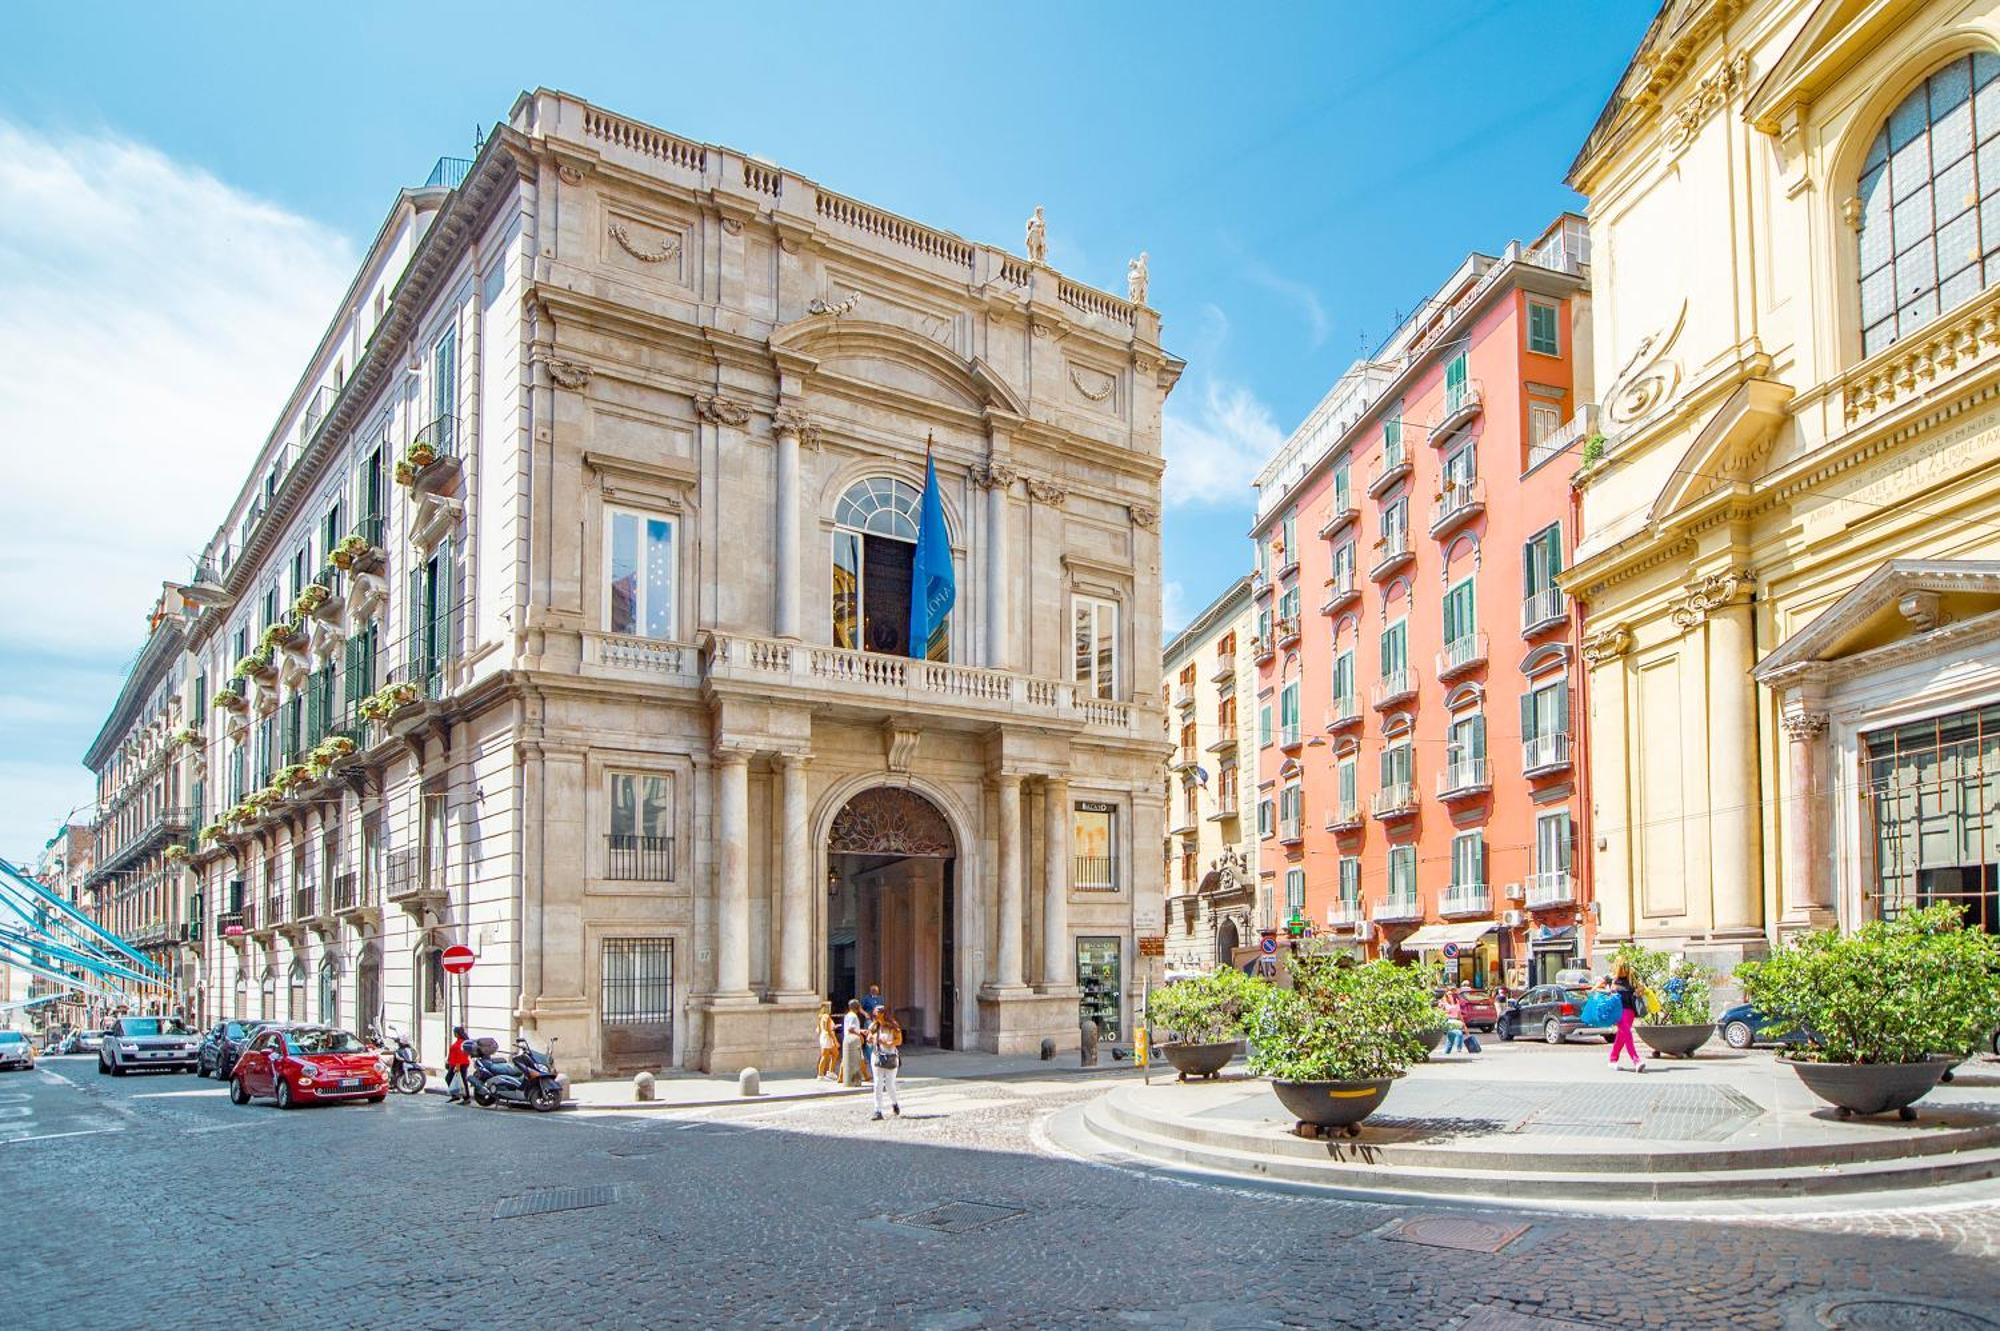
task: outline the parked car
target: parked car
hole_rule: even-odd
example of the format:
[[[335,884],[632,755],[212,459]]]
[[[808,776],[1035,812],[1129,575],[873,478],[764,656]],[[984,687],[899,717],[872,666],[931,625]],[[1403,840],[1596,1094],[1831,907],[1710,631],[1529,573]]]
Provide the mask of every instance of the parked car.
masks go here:
[[[215,1023],[204,1035],[198,1048],[195,1071],[198,1076],[213,1076],[226,1082],[243,1050],[257,1031],[274,1023],[252,1020],[231,1019]]]
[[[1463,1019],[1468,1028],[1488,1032],[1495,1031],[1498,1019],[1498,1009],[1495,999],[1489,994],[1462,989],[1459,994]],[[1441,1001],[1445,991],[1440,988],[1435,996]]]
[[[256,1031],[238,1059],[230,1079],[230,1099],[237,1105],[248,1104],[252,1098],[270,1096],[282,1110],[302,1103],[361,1099],[380,1104],[388,1095],[388,1084],[378,1052],[349,1032],[330,1027],[301,1024],[282,1028],[268,1027]]]
[[[96,1053],[101,1045],[103,1034],[102,1030],[82,1030],[73,1033],[65,1040],[62,1052],[67,1054]]]
[[[1804,1043],[1807,1033],[1799,1030],[1777,1033],[1766,1031],[1770,1020],[1746,1001],[1728,1009],[1717,1018],[1717,1024],[1725,1042],[1733,1049],[1744,1050],[1759,1045],[1779,1045],[1791,1043]]]
[[[1615,1028],[1585,1025],[1580,1014],[1590,991],[1586,987],[1546,984],[1532,987],[1510,1000],[1499,1016],[1495,1032],[1502,1040],[1539,1037],[1551,1044],[1561,1043],[1576,1035],[1598,1035],[1608,1040],[1615,1035]]]
[[[115,1019],[106,1030],[98,1051],[99,1074],[123,1075],[134,1069],[161,1069],[169,1071],[193,1071],[198,1047],[197,1034],[177,1018],[162,1016],[126,1016]]]
[[[35,1062],[35,1050],[25,1035],[18,1031],[0,1030],[0,1069],[21,1070],[32,1070]]]

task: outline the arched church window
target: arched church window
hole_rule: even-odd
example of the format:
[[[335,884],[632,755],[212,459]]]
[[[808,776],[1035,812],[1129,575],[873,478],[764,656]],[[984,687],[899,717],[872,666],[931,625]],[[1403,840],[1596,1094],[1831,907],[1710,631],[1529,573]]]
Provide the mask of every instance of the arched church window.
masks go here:
[[[837,647],[889,655],[912,656],[908,639],[913,566],[920,519],[921,490],[894,477],[870,477],[857,482],[844,493],[836,504],[831,586],[833,642]],[[949,620],[940,638],[949,642]]]
[[[1856,186],[1861,325],[1864,356],[1873,354],[2000,281],[2000,125],[2000,55],[1979,53],[1956,59],[1933,73],[1893,109],[1869,148]]]

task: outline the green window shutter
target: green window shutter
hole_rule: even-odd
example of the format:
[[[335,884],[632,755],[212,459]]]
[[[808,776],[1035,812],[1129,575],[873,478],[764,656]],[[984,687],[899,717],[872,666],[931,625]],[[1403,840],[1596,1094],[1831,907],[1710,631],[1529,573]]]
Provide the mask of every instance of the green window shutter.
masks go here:
[[[1521,721],[1521,734],[1524,741],[1538,738],[1536,726],[1536,712],[1533,692],[1525,692],[1520,699]]]
[[[1484,715],[1480,714],[1471,718],[1468,728],[1469,757],[1475,760],[1483,760],[1486,755],[1486,729]]]
[[[1456,401],[1458,396],[1463,393],[1467,378],[1467,366],[1465,354],[1461,353],[1446,364],[1446,387],[1448,400]]]
[[[1552,733],[1567,734],[1570,728],[1569,703],[1569,687],[1566,679],[1557,684],[1554,689],[1555,719]]]

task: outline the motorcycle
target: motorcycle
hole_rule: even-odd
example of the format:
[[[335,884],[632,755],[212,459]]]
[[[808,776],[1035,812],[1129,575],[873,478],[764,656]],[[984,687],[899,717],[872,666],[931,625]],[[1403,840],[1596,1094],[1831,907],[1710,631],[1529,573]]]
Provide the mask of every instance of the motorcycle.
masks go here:
[[[470,1057],[469,1080],[474,1102],[482,1107],[504,1104],[527,1106],[543,1113],[558,1109],[565,1090],[556,1070],[553,1053],[554,1038],[547,1053],[534,1050],[524,1036],[518,1039],[514,1053],[509,1057],[497,1056],[498,1042],[487,1036],[468,1043]]]
[[[427,1082],[427,1075],[407,1038],[398,1033],[391,1032],[385,1037],[379,1026],[376,1031],[378,1044],[394,1044],[389,1056],[390,1065],[389,1074],[390,1085],[398,1092],[409,1096],[424,1093]]]

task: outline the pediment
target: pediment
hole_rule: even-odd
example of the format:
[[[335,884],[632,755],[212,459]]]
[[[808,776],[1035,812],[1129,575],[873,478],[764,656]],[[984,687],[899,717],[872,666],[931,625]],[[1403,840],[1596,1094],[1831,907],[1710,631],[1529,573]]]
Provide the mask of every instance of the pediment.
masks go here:
[[[1768,655],[1752,673],[1762,682],[1771,683],[1838,663],[1877,658],[1935,632],[2000,614],[2000,561],[1894,560],[1885,563]]]
[[[966,359],[935,341],[900,325],[821,313],[783,326],[772,333],[769,344],[774,354],[805,358],[812,371],[887,386],[948,402],[979,413],[991,409],[1025,417],[1028,411],[1019,396],[981,358]]]
[[[1794,390],[1788,385],[1763,378],[1745,381],[1718,407],[1679,461],[1649,515],[1658,522],[1717,489],[1751,480],[1759,473],[1780,425],[1786,418]]]
[[[1746,119],[1767,133],[1775,133],[1828,90],[1909,21],[1926,0],[1821,0],[1782,55],[1752,91],[1745,109]]]

